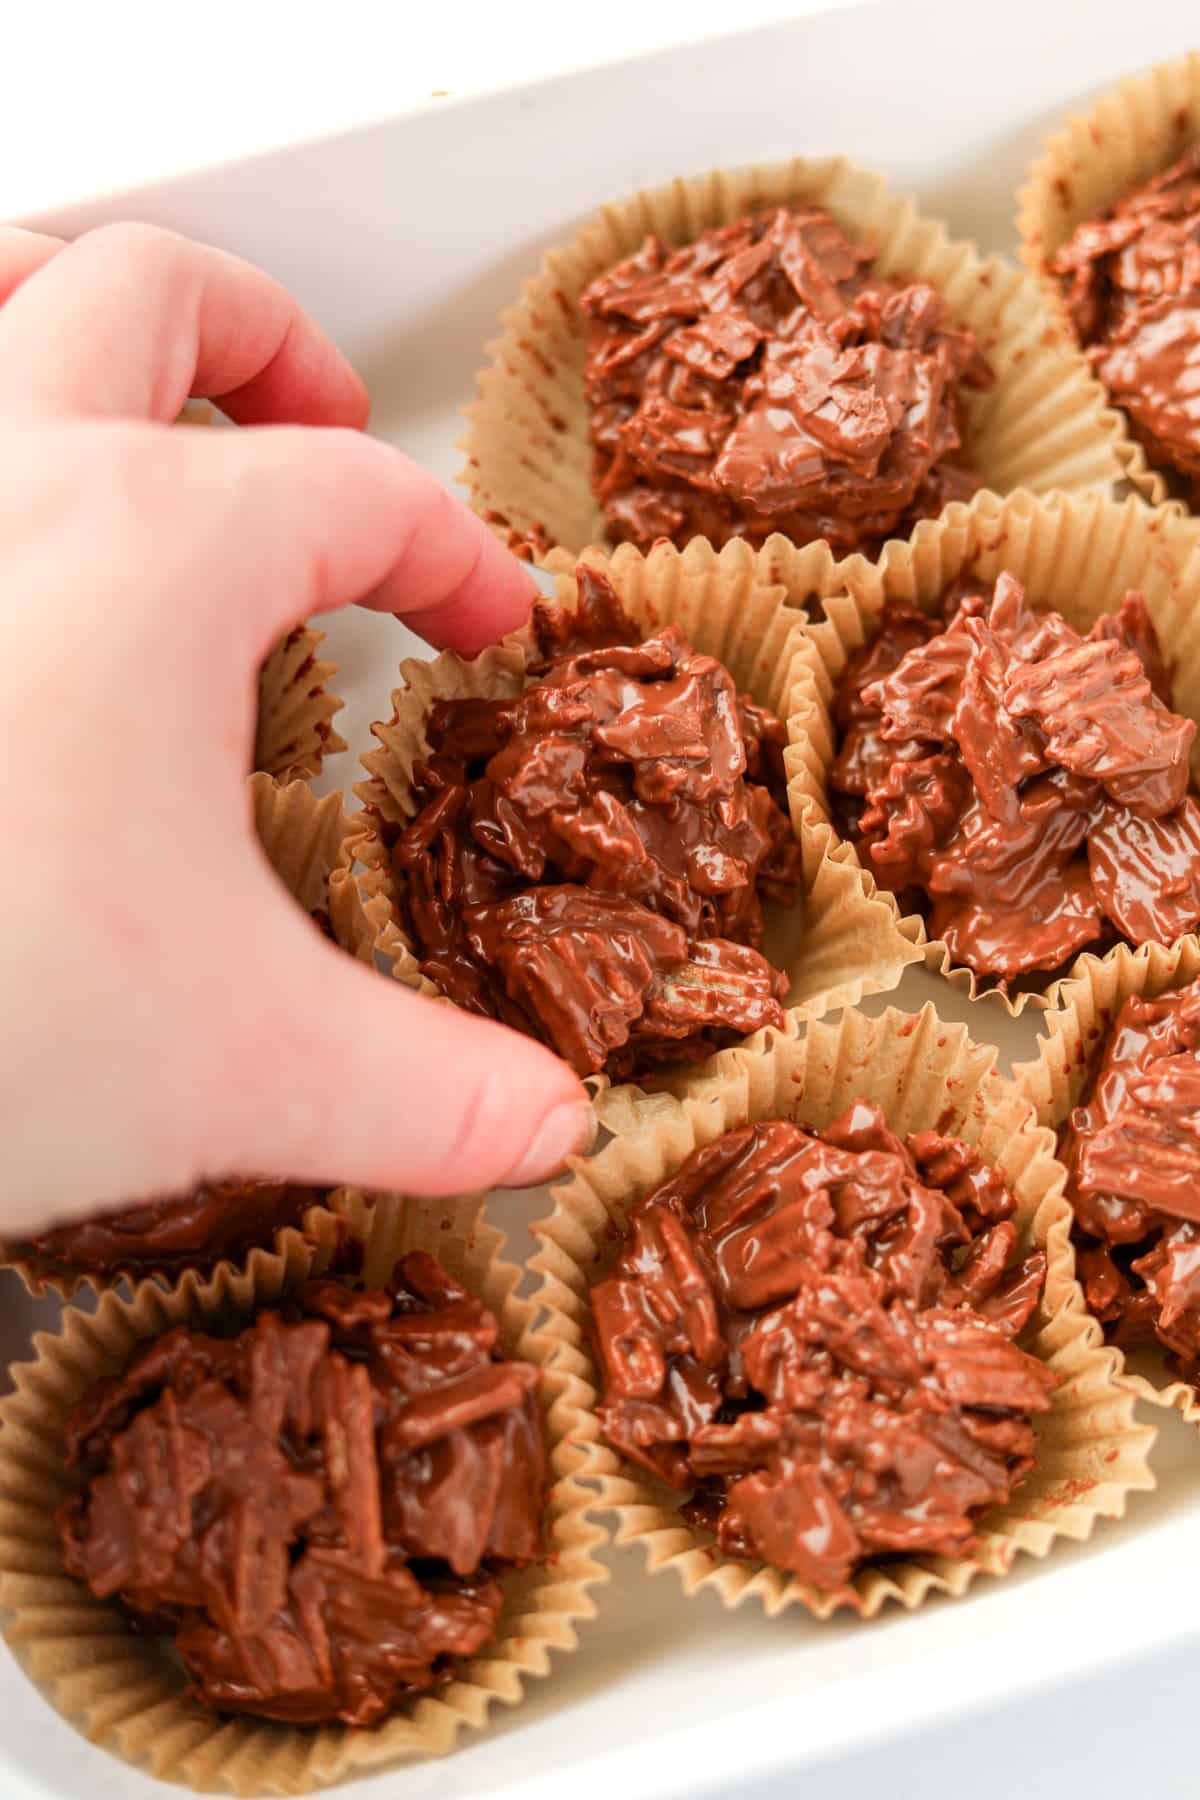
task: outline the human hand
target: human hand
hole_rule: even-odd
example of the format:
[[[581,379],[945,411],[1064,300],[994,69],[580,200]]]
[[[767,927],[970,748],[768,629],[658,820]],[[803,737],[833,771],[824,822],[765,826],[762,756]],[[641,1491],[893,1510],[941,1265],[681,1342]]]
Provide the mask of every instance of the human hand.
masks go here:
[[[7,634],[0,676],[0,817],[6,877],[0,897],[0,1237],[234,1172],[434,1193],[531,1181],[552,1172],[591,1129],[586,1097],[569,1069],[534,1041],[407,993],[327,943],[277,883],[255,840],[246,786],[254,733],[257,666],[277,637],[309,615],[357,600],[400,615],[434,644],[471,654],[524,621],[534,592],[528,575],[468,511],[400,453],[362,434],[368,403],[360,381],[311,320],[265,275],[221,253],[145,226],[94,231],[73,244],[0,228],[0,580]],[[194,432],[170,428],[190,393],[217,399],[242,432]]]

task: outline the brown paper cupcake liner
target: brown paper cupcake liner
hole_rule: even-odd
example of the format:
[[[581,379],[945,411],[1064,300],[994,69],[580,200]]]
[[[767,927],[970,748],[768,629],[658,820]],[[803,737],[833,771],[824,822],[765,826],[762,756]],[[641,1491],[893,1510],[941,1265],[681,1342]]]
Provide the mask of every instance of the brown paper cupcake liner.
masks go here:
[[[967,394],[967,463],[995,491],[1064,489],[1110,492],[1127,469],[1127,431],[1078,351],[1065,342],[1045,342],[1045,317],[1036,285],[998,258],[984,258],[971,243],[951,239],[942,223],[921,216],[911,201],[892,195],[880,179],[841,159],[796,160],[708,173],[607,205],[564,246],[550,251],[515,306],[505,313],[466,417],[464,482],[474,509],[507,541],[579,551],[606,538],[606,520],[592,493],[588,416],[582,381],[587,326],[578,299],[591,280],[639,248],[648,232],[679,245],[758,206],[806,200],[825,206],[852,237],[875,245],[880,273],[925,279],[945,297],[955,323],[973,329],[996,374],[988,390]]]
[[[1060,1538],[1086,1540],[1099,1519],[1123,1516],[1130,1493],[1154,1486],[1147,1457],[1156,1432],[1136,1422],[1134,1397],[1116,1383],[1116,1359],[1087,1312],[1074,1273],[1069,1212],[1051,1135],[1035,1125],[1028,1103],[994,1073],[995,1050],[972,1043],[961,1026],[946,1025],[929,1005],[917,1016],[889,1009],[876,1020],[855,1012],[784,1033],[767,1031],[670,1084],[671,1092],[649,1096],[632,1086],[614,1090],[610,1121],[616,1135],[594,1158],[574,1162],[569,1180],[553,1189],[554,1212],[533,1229],[543,1245],[531,1265],[540,1273],[546,1334],[558,1344],[557,1365],[575,1379],[589,1406],[579,1430],[583,1475],[598,1486],[601,1504],[618,1518],[617,1543],[641,1543],[650,1573],[673,1569],[688,1595],[713,1588],[727,1608],[757,1600],[770,1616],[798,1604],[823,1619],[845,1609],[870,1619],[893,1600],[912,1610],[933,1594],[962,1595],[979,1574],[1003,1575],[1022,1552],[1043,1558]],[[599,1379],[590,1337],[590,1291],[615,1253],[634,1202],[669,1179],[693,1150],[746,1122],[787,1116],[821,1128],[859,1097],[879,1102],[897,1133],[929,1128],[960,1135],[979,1150],[1013,1188],[1025,1241],[1045,1247],[1049,1263],[1045,1292],[1026,1344],[1061,1377],[1051,1410],[1038,1421],[1038,1464],[1007,1504],[981,1519],[976,1553],[965,1558],[921,1557],[865,1568],[839,1593],[823,1593],[781,1570],[724,1556],[707,1535],[684,1524],[670,1491],[624,1460],[604,1441],[596,1413]]]
[[[968,505],[952,503],[937,520],[920,522],[909,539],[889,542],[876,564],[857,557],[839,566],[844,592],[828,592],[805,627],[804,642],[792,673],[793,706],[786,757],[791,808],[803,834],[815,834],[823,845],[832,836],[841,853],[857,864],[857,852],[834,833],[827,780],[839,746],[832,710],[836,686],[852,652],[871,636],[886,600],[902,599],[930,608],[961,573],[990,580],[1006,569],[1026,586],[1034,602],[1058,610],[1076,627],[1087,630],[1103,612],[1115,611],[1128,588],[1142,590],[1169,660],[1175,660],[1176,710],[1200,722],[1200,641],[1191,622],[1200,581],[1196,537],[1168,512],[1149,510],[1133,497],[1118,503],[1097,495],[1012,495],[1005,499],[983,492]],[[1059,982],[1010,995],[984,985],[969,969],[954,964],[945,943],[930,939],[922,916],[901,914],[896,901],[863,869],[865,890],[892,908],[902,932],[923,947],[926,963],[968,994],[1017,1015],[1026,1007],[1051,1005]],[[1193,776],[1200,781],[1200,750],[1193,753]]]
[[[1048,272],[1052,258],[1083,220],[1118,201],[1124,194],[1174,162],[1200,134],[1200,52],[1131,75],[1101,97],[1090,112],[1069,115],[1061,129],[1046,141],[1018,196],[1016,224],[1022,261],[1040,286],[1061,342],[1074,345],[1076,337],[1057,282]],[[1164,503],[1170,496],[1169,479],[1148,463],[1144,449],[1127,430],[1113,442],[1125,465],[1127,477],[1152,504]]]
[[[786,604],[781,586],[760,579],[761,559],[736,542],[719,553],[697,539],[682,553],[663,543],[646,556],[625,545],[608,558],[598,549],[586,552],[589,565],[606,571],[629,614],[648,631],[676,622],[697,649],[724,661],[739,687],[785,719],[794,711],[793,668],[805,646],[801,614]],[[870,892],[856,861],[816,830],[805,833],[802,892],[793,908],[769,908],[765,953],[793,979],[788,1003],[813,1014],[895,986],[907,964],[920,960],[921,951],[897,923],[895,908]],[[421,973],[405,930],[387,846],[414,814],[412,768],[428,751],[425,722],[434,697],[515,696],[524,686],[523,639],[515,636],[469,663],[447,653],[430,662],[407,662],[400,670],[404,685],[393,693],[393,718],[372,728],[380,747],[362,757],[369,779],[355,789],[365,808],[351,824],[351,848],[365,869],[364,890],[391,902],[392,915],[379,940],[399,980],[426,993],[436,991]],[[805,591],[836,591],[841,585],[839,570],[824,544],[793,553],[792,574]],[[572,609],[577,601],[574,559],[560,553],[551,558],[559,603]]]
[[[342,796],[334,794],[318,799],[302,780],[282,784],[264,773],[250,776],[248,786],[259,840],[278,877],[306,912],[326,911],[336,942],[358,959],[373,966],[377,939],[390,914],[385,900],[363,889],[354,873]],[[0,1243],[0,1266],[13,1266],[34,1296],[52,1292],[67,1300],[85,1286],[99,1293],[120,1279],[146,1272],[137,1268],[103,1272],[82,1269],[45,1255]],[[276,1251],[296,1232],[310,1234],[318,1228],[319,1207],[306,1211],[297,1225],[284,1228],[273,1238]]]
[[[99,1270],[77,1265],[18,1244],[0,1244],[0,1267],[9,1268],[19,1275],[28,1293],[35,1298],[53,1295],[70,1302],[86,1290],[97,1296],[122,1283],[133,1284],[141,1280],[154,1280],[164,1284],[181,1277],[180,1270],[153,1270],[144,1262]],[[294,1240],[309,1244],[323,1242],[329,1229],[330,1209],[335,1206],[336,1193],[331,1193],[325,1200],[305,1209],[296,1222],[279,1228],[273,1233],[269,1248],[277,1255],[286,1256]],[[193,1260],[201,1267],[193,1271],[211,1280],[219,1270],[233,1267],[249,1253],[244,1250],[238,1255],[227,1254],[215,1260],[199,1256]]]
[[[1124,1002],[1134,994],[1153,998],[1191,982],[1200,974],[1200,937],[1191,934],[1169,948],[1152,944],[1135,951],[1121,944],[1102,958],[1084,956],[1059,992],[1055,1007],[1044,1015],[1040,1057],[1014,1069],[1014,1082],[1032,1105],[1040,1123],[1058,1132],[1064,1127],[1074,1106],[1080,1101],[1105,1040]],[[1190,1422],[1200,1425],[1200,1399],[1190,1382],[1171,1378],[1164,1354],[1149,1352],[1137,1359],[1153,1368],[1149,1376],[1128,1369],[1123,1351],[1115,1349],[1120,1379],[1136,1396],[1177,1410]]]
[[[356,878],[351,828],[340,792],[318,799],[304,781],[281,782],[264,774],[254,774],[249,781],[257,833],[277,876],[307,912],[327,912],[335,941],[357,959],[373,966],[380,934],[388,918],[387,904]]]
[[[503,1236],[481,1221],[479,1197],[429,1201],[384,1194],[371,1203],[344,1190],[318,1242],[294,1238],[280,1253],[254,1252],[242,1268],[223,1267],[207,1282],[190,1273],[171,1289],[144,1282],[129,1299],[107,1293],[94,1316],[69,1308],[60,1333],[37,1338],[35,1360],[14,1369],[15,1392],[0,1404],[0,1603],[6,1639],[29,1676],[59,1713],[90,1740],[156,1777],[209,1793],[297,1795],[400,1760],[451,1751],[463,1730],[483,1728],[494,1705],[519,1703],[528,1677],[548,1674],[552,1653],[575,1649],[577,1623],[595,1614],[591,1589],[608,1576],[595,1554],[607,1536],[587,1515],[591,1498],[575,1479],[572,1442],[581,1413],[578,1385],[569,1373],[548,1367],[551,1345],[532,1328],[533,1306],[515,1293],[521,1271],[502,1259]],[[507,1352],[545,1367],[542,1400],[552,1479],[547,1501],[545,1559],[505,1581],[506,1601],[498,1637],[483,1653],[460,1666],[450,1684],[375,1728],[328,1727],[306,1731],[247,1719],[221,1719],[186,1697],[182,1669],[157,1641],[133,1635],[117,1606],[97,1600],[62,1571],[53,1513],[74,1484],[64,1464],[63,1429],[70,1407],[95,1380],[123,1368],[136,1344],[181,1323],[197,1327],[244,1319],[329,1266],[341,1228],[364,1244],[366,1279],[385,1281],[400,1257],[415,1246],[430,1250],[497,1314]]]
[[[333,729],[332,720],[343,704],[325,686],[337,672],[337,665],[318,656],[325,634],[307,626],[298,626],[280,640],[264,662],[259,675],[259,711],[254,752],[254,769],[285,781],[312,778],[320,774],[325,756],[348,748],[344,739]]]

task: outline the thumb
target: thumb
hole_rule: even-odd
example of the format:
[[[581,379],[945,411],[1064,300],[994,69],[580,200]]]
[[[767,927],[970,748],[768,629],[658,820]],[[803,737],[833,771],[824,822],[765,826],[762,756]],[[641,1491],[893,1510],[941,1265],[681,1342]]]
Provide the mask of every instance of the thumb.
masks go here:
[[[272,894],[270,916],[252,938],[256,958],[244,985],[254,1017],[243,1017],[235,1054],[243,1067],[222,1072],[220,1154],[231,1168],[319,1183],[398,1189],[424,1195],[533,1184],[554,1174],[569,1155],[588,1147],[595,1120],[586,1092],[567,1065],[531,1038],[411,992],[354,960],[318,935],[302,915]]]

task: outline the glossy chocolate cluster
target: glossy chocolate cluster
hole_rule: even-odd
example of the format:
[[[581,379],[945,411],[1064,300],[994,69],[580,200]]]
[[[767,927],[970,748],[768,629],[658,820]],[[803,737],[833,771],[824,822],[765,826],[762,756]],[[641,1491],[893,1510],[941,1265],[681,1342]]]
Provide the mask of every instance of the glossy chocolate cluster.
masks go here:
[[[946,596],[943,618],[932,618],[905,602],[890,602],[871,641],[851,657],[838,688],[835,710],[842,741],[829,783],[842,823],[877,882],[927,914],[932,935],[948,944],[953,961],[1003,983],[1025,974],[1054,972],[1085,947],[1100,947],[1118,933],[1132,943],[1171,941],[1200,922],[1200,808],[1190,792],[1189,756],[1196,724],[1173,713],[1170,679],[1143,596],[1134,592],[1083,636],[1058,613],[1037,611],[1012,576],[1003,574],[993,588],[961,581]]]
[[[1032,1416],[1048,1407],[1056,1379],[1012,1341],[1037,1305],[1046,1269],[1043,1252],[1021,1253],[1011,1191],[963,1141],[927,1131],[899,1140],[877,1106],[859,1102],[819,1135],[782,1120],[740,1127],[691,1155],[671,1180],[636,1204],[614,1270],[593,1289],[594,1330],[603,1376],[602,1428],[621,1452],[686,1495],[684,1517],[713,1531],[726,1554],[769,1561],[822,1589],[840,1590],[864,1563],[885,1556],[969,1551],[978,1514],[1007,1498],[1035,1459]]]
[[[823,208],[799,204],[749,214],[674,251],[653,236],[631,257],[591,283],[580,301],[590,321],[584,381],[594,455],[594,485],[613,537],[646,547],[661,537],[683,545],[695,534],[719,544],[738,536],[758,545],[775,530],[800,543],[824,537],[838,550],[868,549],[975,490],[978,480],[958,461],[963,441],[962,387],[983,387],[992,377],[971,332],[950,326],[945,301],[925,282],[886,281],[872,271],[873,250],[850,240]]]
[[[762,955],[763,900],[793,901],[800,872],[800,852],[785,810],[782,723],[737,690],[728,672],[670,625],[642,639],[604,575],[581,566],[578,612],[539,604],[533,620],[537,643],[525,692],[516,699],[438,701],[428,721],[429,755],[413,772],[417,815],[392,846],[397,883],[422,969],[452,1001],[544,1039],[579,1072],[629,1076],[661,1062],[702,1058],[722,1043],[781,1020],[788,982]]]
[[[55,1266],[113,1275],[128,1271],[139,1274],[189,1267],[204,1267],[257,1245],[269,1244],[280,1229],[299,1224],[306,1210],[322,1201],[325,1191],[285,1182],[235,1177],[226,1181],[203,1183],[187,1194],[152,1200],[52,1230],[30,1240],[28,1250]]]
[[[1112,207],[1081,223],[1052,260],[1075,330],[1101,380],[1124,411],[1153,464],[1178,475],[1191,504],[1200,503],[1200,146],[1193,146],[1176,164],[1132,190]]]
[[[1166,1349],[1173,1366],[1190,1381],[1200,1382],[1200,1039],[1200,981],[1155,999],[1127,998],[1115,1020],[1084,1102],[1073,1110],[1061,1149],[1070,1174],[1068,1192],[1075,1210],[1080,1274],[1088,1303],[1113,1341],[1130,1348],[1154,1342]]]
[[[85,1396],[70,1422],[67,1453],[86,1481],[59,1516],[65,1567],[100,1598],[119,1597],[143,1629],[172,1635],[196,1697],[214,1710],[301,1724],[370,1724],[449,1676],[455,1658],[475,1653],[493,1636],[502,1600],[497,1575],[538,1555],[545,1468],[535,1367],[502,1358],[496,1319],[422,1252],[404,1258],[388,1291],[355,1289],[331,1278],[309,1282],[283,1310],[263,1310],[239,1336],[213,1338],[180,1327],[143,1348],[124,1373]]]

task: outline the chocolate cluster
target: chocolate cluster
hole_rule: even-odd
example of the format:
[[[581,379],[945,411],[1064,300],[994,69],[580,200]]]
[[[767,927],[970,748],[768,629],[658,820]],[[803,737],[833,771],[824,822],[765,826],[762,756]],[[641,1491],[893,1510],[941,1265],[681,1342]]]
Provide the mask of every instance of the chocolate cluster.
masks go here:
[[[874,252],[848,238],[825,210],[797,204],[749,214],[674,251],[651,235],[639,252],[592,282],[580,299],[590,322],[584,378],[594,456],[593,484],[613,537],[647,547],[661,537],[682,546],[695,534],[719,544],[738,536],[756,545],[777,530],[799,544],[824,537],[838,550],[868,549],[975,490],[979,482],[958,460],[963,441],[962,388],[986,386],[992,376],[972,333],[949,325],[946,303],[926,282],[888,281],[873,273]]]
[[[723,665],[695,651],[674,625],[642,637],[603,575],[581,566],[578,613],[543,603],[534,610],[535,651],[525,692],[514,699],[438,701],[428,720],[429,755],[413,770],[417,815],[392,845],[397,887],[422,970],[454,1002],[543,1039],[584,1076],[601,1070],[623,1078],[664,1061],[695,1060],[763,1025],[780,1024],[789,981],[761,954],[764,900],[794,900],[801,856],[786,812],[781,721],[742,695]]]
[[[1073,1109],[1061,1149],[1069,1174],[1068,1193],[1075,1211],[1080,1276],[1089,1305],[1113,1341],[1127,1348],[1156,1343],[1167,1351],[1171,1365],[1193,1384],[1200,1381],[1200,1035],[1200,981],[1152,1000],[1129,997],[1117,1016],[1084,1103]]]
[[[355,1289],[333,1279],[312,1280],[285,1309],[262,1311],[239,1336],[214,1338],[181,1327],[146,1345],[123,1374],[87,1394],[70,1420],[67,1454],[86,1480],[59,1515],[65,1567],[101,1598],[118,1597],[142,1629],[172,1636],[196,1698],[217,1711],[301,1724],[369,1725],[448,1677],[455,1658],[474,1654],[493,1636],[503,1597],[497,1576],[538,1556],[545,1467],[535,1367],[502,1358],[496,1319],[425,1254],[406,1256],[387,1291]]]
[[[325,1191],[286,1182],[247,1178],[200,1184],[188,1194],[156,1199],[57,1228],[32,1238],[27,1247],[36,1257],[56,1266],[111,1275],[127,1272],[142,1274],[188,1267],[206,1267],[257,1245],[269,1244],[280,1229],[299,1224],[305,1212],[322,1201]]]
[[[1194,145],[1179,161],[1082,224],[1050,261],[1079,339],[1100,378],[1123,411],[1154,465],[1177,475],[1192,505],[1200,502],[1200,146]]]
[[[593,1289],[594,1330],[603,1376],[602,1428],[619,1451],[688,1496],[681,1510],[689,1522],[712,1530],[726,1554],[764,1560],[825,1590],[840,1590],[862,1564],[887,1556],[965,1553],[971,1546],[978,1514],[1008,1497],[1035,1460],[1032,1416],[1048,1408],[1056,1378],[1012,1341],[1036,1307],[1046,1271],[1043,1252],[1021,1253],[1012,1193],[963,1141],[926,1131],[900,1141],[877,1106],[859,1102],[819,1135],[782,1119],[735,1129],[693,1154],[669,1182],[636,1204],[613,1273]]]
[[[834,710],[842,741],[829,783],[840,820],[878,884],[902,897],[904,909],[925,911],[933,938],[946,941],[953,961],[1003,983],[1033,972],[1054,972],[1086,947],[1100,947],[1118,934],[1134,944],[1171,941],[1200,922],[1200,809],[1190,790],[1189,755],[1197,726],[1172,711],[1171,682],[1143,596],[1133,592],[1083,636],[1058,613],[1035,610],[1011,575],[1001,574],[992,590],[967,581],[948,592],[942,618],[930,617],[904,601],[889,602],[874,638],[851,657],[838,688]]]

